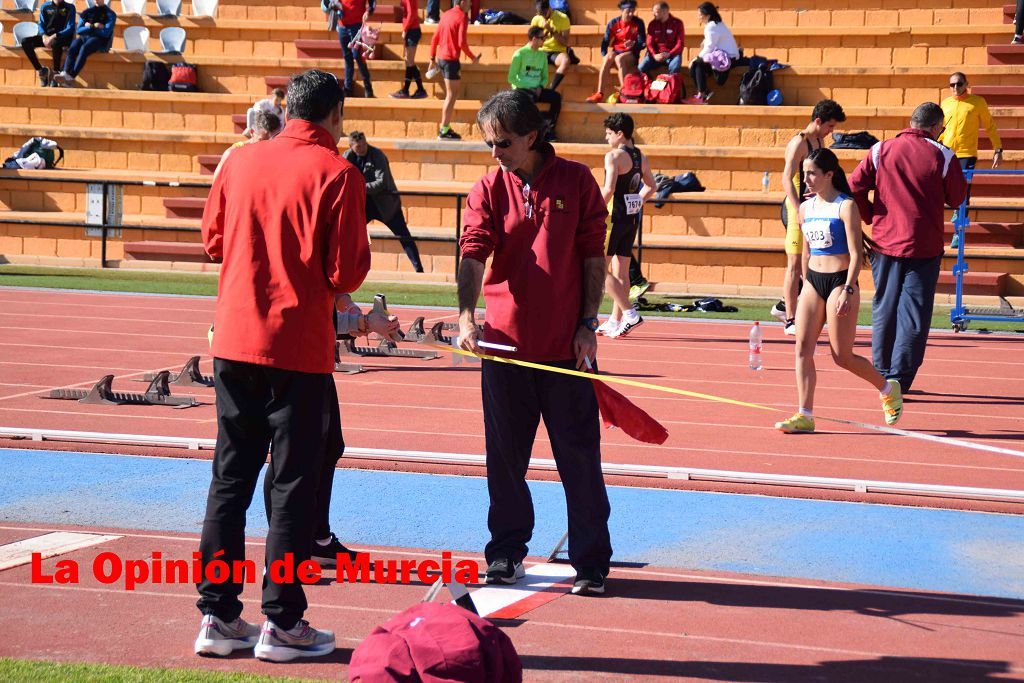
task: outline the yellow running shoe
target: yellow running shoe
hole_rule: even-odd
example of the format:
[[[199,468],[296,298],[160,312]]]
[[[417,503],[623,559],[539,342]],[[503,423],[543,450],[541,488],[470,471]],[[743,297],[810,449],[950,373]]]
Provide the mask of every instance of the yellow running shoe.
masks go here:
[[[881,397],[881,401],[886,424],[891,426],[896,424],[899,420],[903,411],[903,401],[900,384],[897,380],[891,379],[887,380],[891,388],[889,395]]]
[[[775,428],[785,433],[813,433],[815,429],[815,425],[813,417],[806,416],[800,413],[796,413],[787,420],[775,423]]]

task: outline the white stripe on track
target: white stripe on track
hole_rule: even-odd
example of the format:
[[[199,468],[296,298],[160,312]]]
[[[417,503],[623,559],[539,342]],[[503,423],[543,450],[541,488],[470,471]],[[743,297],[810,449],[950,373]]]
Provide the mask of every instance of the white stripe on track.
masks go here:
[[[108,535],[62,531],[56,531],[6,544],[0,546],[0,571],[30,563],[33,553],[39,553],[44,559],[118,539],[122,536]]]

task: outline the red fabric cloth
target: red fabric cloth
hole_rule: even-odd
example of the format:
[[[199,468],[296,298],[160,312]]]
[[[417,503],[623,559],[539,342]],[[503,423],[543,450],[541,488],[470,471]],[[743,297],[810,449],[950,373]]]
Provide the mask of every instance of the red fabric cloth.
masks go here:
[[[599,379],[592,379],[604,427],[617,427],[633,439],[640,441],[659,445],[664,443],[668,437],[668,431],[645,411],[634,404],[622,394],[616,391]]]
[[[483,282],[483,296],[487,307],[483,340],[517,346],[516,359],[538,362],[559,361],[574,358],[572,344],[579,322],[582,299],[582,279],[583,259],[604,256],[607,208],[589,167],[556,156],[550,145],[540,145],[546,161],[530,185],[528,201],[524,199],[524,183],[518,175],[497,169],[475,183],[467,199],[460,242],[461,256],[484,263],[493,256]]]
[[[647,25],[647,38],[646,45],[648,52],[651,56],[665,52],[672,56],[681,55],[684,44],[684,27],[682,21],[670,14],[668,19],[663,23],[652,19]]]
[[[517,683],[522,681],[522,664],[511,641],[506,634],[489,621],[451,603],[428,602],[415,605],[374,629],[357,647],[352,655],[348,671],[351,683]]]
[[[467,33],[469,20],[465,12],[460,7],[453,7],[442,14],[431,42],[431,58],[436,58],[447,61],[455,61],[459,59],[460,53],[464,53],[470,60],[476,58],[468,45]]]
[[[212,350],[214,357],[309,373],[333,373],[335,335],[331,315],[336,294],[356,291],[371,266],[365,215],[365,182],[361,173],[339,155],[334,138],[323,127],[293,118],[276,139],[239,147],[225,161],[213,183],[203,212],[202,231],[206,251],[214,261],[222,261],[215,318],[216,333]]]
[[[342,5],[341,24],[347,26],[357,25],[362,23],[362,18],[367,9],[367,0],[340,0]]]
[[[932,258],[944,252],[945,205],[958,207],[966,197],[967,186],[960,166],[952,151],[931,138],[923,130],[908,128],[894,138],[874,145],[850,177],[850,186],[864,222],[872,226],[870,235],[881,253],[893,257]],[[869,190],[875,190],[873,202],[868,199]]]
[[[402,27],[404,31],[420,27],[418,0],[401,0],[401,6],[403,14],[402,21]]]

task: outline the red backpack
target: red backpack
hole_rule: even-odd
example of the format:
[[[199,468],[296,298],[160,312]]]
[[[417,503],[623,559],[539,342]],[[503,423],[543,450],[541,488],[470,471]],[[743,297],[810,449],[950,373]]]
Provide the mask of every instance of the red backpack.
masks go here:
[[[685,83],[681,73],[662,74],[648,84],[645,94],[646,102],[661,104],[680,104],[685,98]]]
[[[637,104],[645,102],[645,93],[648,81],[646,76],[642,73],[629,73],[624,77],[622,87],[620,88],[619,103]]]
[[[376,628],[356,648],[351,657],[348,672],[351,683],[522,683],[522,664],[509,637],[491,622],[453,603],[424,602],[411,607]]]
[[[194,92],[198,91],[197,76],[197,69],[196,65],[183,62],[172,65],[171,74],[168,84],[168,89],[172,91],[183,92]]]

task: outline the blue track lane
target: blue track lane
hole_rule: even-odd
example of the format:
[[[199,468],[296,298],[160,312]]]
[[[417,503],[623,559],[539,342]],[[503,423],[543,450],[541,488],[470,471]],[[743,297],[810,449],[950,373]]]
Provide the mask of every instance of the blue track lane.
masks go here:
[[[1024,599],[1024,516],[741,495],[610,486],[614,560],[690,569],[714,570]],[[201,527],[210,472],[210,461],[8,449],[0,449],[4,485],[0,490],[0,518],[6,521],[105,526],[197,533]],[[337,470],[332,503],[333,529],[344,542],[359,545],[401,546],[481,552],[488,538],[486,528],[487,497],[485,481],[480,478],[373,471]],[[566,528],[564,499],[559,483],[530,482],[538,520],[530,552],[545,556]],[[260,486],[249,515],[248,534],[266,535]]]

